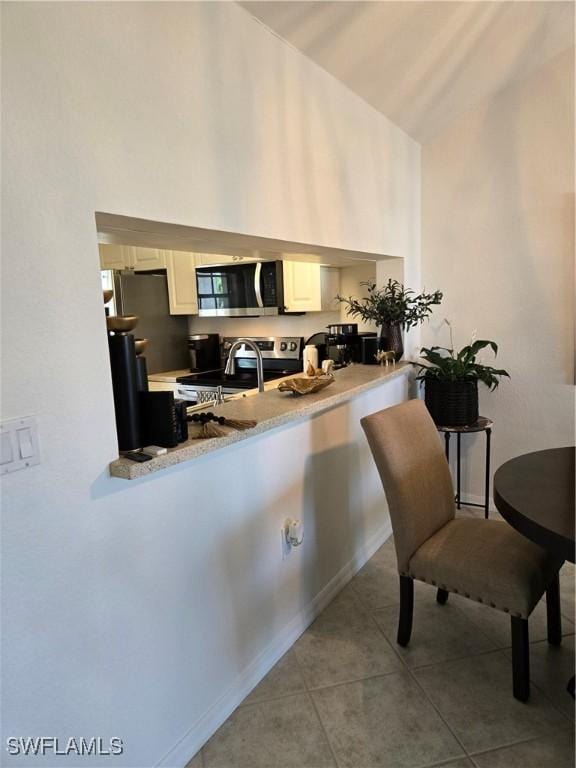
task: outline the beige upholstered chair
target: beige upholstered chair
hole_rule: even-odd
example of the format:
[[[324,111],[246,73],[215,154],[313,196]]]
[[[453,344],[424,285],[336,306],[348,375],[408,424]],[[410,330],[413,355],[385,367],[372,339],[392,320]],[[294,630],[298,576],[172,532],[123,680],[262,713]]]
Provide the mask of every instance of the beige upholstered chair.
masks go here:
[[[529,698],[529,666],[528,617],[546,591],[547,598],[548,642],[559,645],[561,639],[561,628],[558,571],[562,564],[502,521],[455,517],[454,493],[449,468],[434,424],[423,402],[413,400],[365,417],[361,421],[382,480],[390,510],[400,577],[400,613],[397,642],[403,646],[407,645],[411,636],[413,607],[413,579],[423,581],[438,587],[437,600],[441,605],[446,602],[449,592],[454,592],[511,615],[514,696],[524,702]]]

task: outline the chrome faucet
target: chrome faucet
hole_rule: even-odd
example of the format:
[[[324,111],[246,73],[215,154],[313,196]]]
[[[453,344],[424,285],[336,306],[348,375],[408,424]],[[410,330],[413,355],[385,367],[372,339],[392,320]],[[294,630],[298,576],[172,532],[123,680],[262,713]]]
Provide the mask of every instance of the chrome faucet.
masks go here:
[[[243,345],[243,344],[254,351],[256,358],[256,367],[258,387],[258,392],[264,392],[264,387],[263,364],[261,351],[256,343],[246,338],[239,338],[230,346],[229,354],[224,371],[226,375],[233,375],[235,372],[235,362],[234,355],[237,349]]]

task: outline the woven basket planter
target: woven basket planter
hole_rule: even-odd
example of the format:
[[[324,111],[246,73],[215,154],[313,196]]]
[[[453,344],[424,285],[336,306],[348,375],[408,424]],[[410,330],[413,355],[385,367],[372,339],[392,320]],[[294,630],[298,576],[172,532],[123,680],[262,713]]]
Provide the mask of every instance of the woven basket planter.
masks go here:
[[[449,382],[425,378],[425,403],[435,423],[440,426],[468,426],[476,423],[479,417],[478,404],[478,381],[463,381]]]

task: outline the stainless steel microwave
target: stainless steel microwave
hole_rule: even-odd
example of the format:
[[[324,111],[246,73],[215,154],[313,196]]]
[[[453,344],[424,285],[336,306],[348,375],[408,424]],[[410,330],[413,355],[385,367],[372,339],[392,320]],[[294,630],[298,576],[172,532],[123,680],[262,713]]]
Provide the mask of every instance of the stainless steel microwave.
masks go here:
[[[268,262],[253,262],[197,267],[196,274],[199,315],[207,317],[224,317],[275,315],[284,312],[283,287],[283,266],[281,260]]]

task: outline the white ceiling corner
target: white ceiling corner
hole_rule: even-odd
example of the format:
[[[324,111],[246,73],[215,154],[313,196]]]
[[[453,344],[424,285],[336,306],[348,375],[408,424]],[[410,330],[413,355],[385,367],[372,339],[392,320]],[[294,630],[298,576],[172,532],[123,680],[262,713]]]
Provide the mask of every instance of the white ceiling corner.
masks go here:
[[[423,144],[456,117],[515,81],[526,78],[560,53],[574,45],[574,3],[561,1],[423,0],[408,1],[390,0],[361,1],[337,0],[261,0],[239,2],[243,7],[275,33],[327,71]]]

